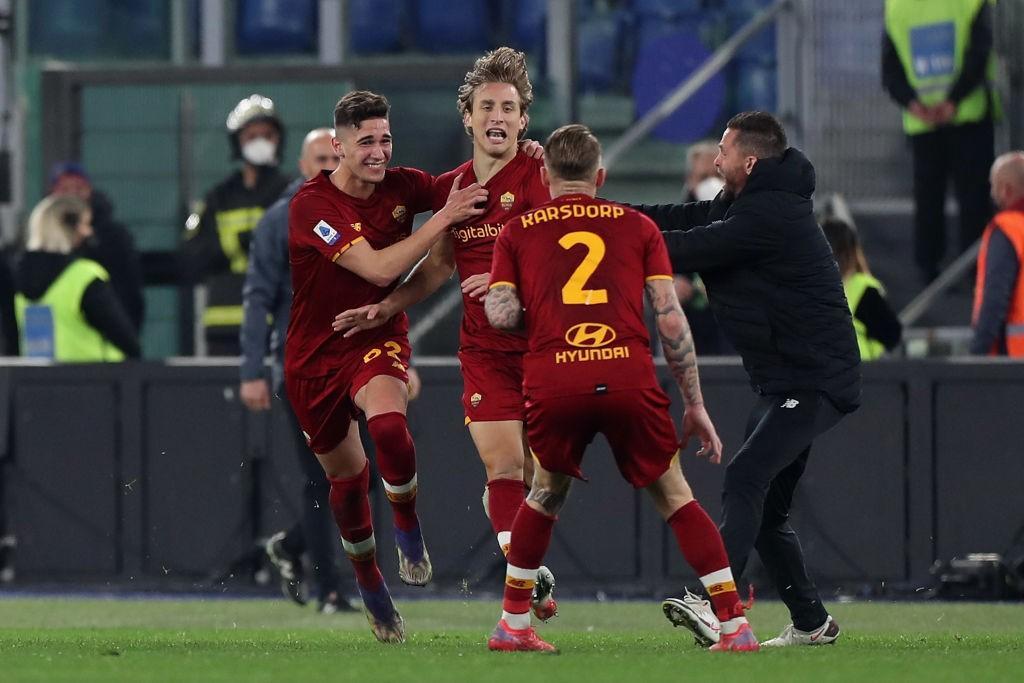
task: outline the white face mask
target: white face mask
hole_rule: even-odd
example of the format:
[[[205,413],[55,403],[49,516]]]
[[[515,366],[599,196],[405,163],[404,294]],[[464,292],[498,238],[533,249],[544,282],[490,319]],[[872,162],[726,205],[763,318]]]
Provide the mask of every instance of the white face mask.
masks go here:
[[[268,139],[260,137],[251,140],[241,147],[241,153],[244,160],[253,165],[258,166],[272,166],[277,164],[276,155],[277,147],[275,143]]]

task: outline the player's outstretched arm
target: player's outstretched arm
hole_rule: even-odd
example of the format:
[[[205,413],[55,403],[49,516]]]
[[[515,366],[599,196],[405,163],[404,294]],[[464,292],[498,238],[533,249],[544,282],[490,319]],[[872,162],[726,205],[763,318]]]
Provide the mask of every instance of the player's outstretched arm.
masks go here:
[[[691,436],[699,438],[702,446],[697,455],[706,455],[713,464],[721,461],[722,443],[705,409],[700,385],[694,344],[689,324],[676,296],[672,281],[667,278],[647,281],[646,292],[655,313],[657,327],[666,361],[681,393],[685,407],[683,422],[682,447],[685,447]]]
[[[475,183],[465,188],[459,188],[461,174],[454,182],[446,204],[409,237],[383,249],[375,250],[364,240],[359,241],[337,259],[336,264],[355,273],[365,280],[381,287],[386,287],[408,270],[420,259],[443,234],[448,227],[484,213],[483,205],[487,197],[487,190]]]
[[[484,300],[486,315],[490,324],[497,329],[510,332],[522,329],[523,325],[523,309],[514,286],[507,284],[497,284],[492,286]]]
[[[451,276],[455,270],[454,249],[450,236],[444,235],[432,246],[426,257],[417,264],[408,278],[390,294],[378,303],[347,310],[337,315],[331,325],[335,331],[344,332],[344,337],[350,337],[360,331],[372,329],[381,326],[396,314],[418,303],[441,287]]]

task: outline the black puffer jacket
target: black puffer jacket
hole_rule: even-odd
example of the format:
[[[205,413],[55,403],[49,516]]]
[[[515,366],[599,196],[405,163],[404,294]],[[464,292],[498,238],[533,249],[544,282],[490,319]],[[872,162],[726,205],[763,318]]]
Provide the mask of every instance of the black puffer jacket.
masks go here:
[[[637,206],[661,227],[676,272],[699,271],[707,287],[710,303],[724,331],[741,356],[754,390],[763,394],[782,394],[796,390],[818,390],[827,394],[840,411],[851,412],[860,404],[859,352],[838,269],[829,246],[814,217],[811,197],[815,186],[814,168],[802,153],[790,147],[782,157],[758,160],[741,194],[728,207],[719,200],[678,205]]]

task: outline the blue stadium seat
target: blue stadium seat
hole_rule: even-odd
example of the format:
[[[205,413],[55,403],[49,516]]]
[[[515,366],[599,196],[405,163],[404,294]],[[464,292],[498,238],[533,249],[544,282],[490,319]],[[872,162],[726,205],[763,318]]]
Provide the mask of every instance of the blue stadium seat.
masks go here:
[[[441,53],[483,52],[491,46],[492,23],[489,3],[485,0],[462,0],[455,5],[451,0],[418,0],[416,4],[415,17],[416,44],[426,52]]]
[[[578,87],[581,92],[606,92],[618,79],[620,74],[622,22],[620,16],[613,14],[604,14],[591,17],[580,24],[577,31],[577,41]]]
[[[105,3],[100,0],[40,0],[29,5],[29,49],[32,54],[66,58],[95,58],[101,50],[104,34]]]
[[[406,8],[404,0],[349,0],[348,8],[349,36],[349,49],[351,53],[361,55],[399,52],[403,48],[402,39],[402,30]]]
[[[236,27],[236,49],[238,53],[246,55],[275,54],[308,54],[316,51],[318,8],[317,0],[237,0]]]
[[[736,66],[736,111],[758,110],[774,112],[777,106],[777,71],[775,67],[749,62],[738,62]]]
[[[695,32],[679,29],[641,43],[638,47],[633,73],[632,89],[638,119],[649,111],[685,78],[704,62],[710,54]],[[707,83],[686,103],[653,130],[653,135],[661,139],[678,143],[690,142],[704,138],[718,120],[725,101],[726,89],[724,77],[720,72]]]
[[[752,37],[748,43],[743,46],[737,54],[738,59],[749,62],[774,63],[776,59],[776,29],[774,23],[762,29]],[[730,34],[734,33],[764,8],[763,3],[747,0],[744,4],[729,8],[729,22]]]
[[[706,0],[632,0],[632,11],[642,18],[659,18],[663,20],[673,21],[680,16],[692,16],[699,15],[708,8]]]
[[[529,52],[540,52],[544,49],[546,40],[547,0],[510,0],[504,5],[505,15],[512,22],[511,45],[517,49]]]

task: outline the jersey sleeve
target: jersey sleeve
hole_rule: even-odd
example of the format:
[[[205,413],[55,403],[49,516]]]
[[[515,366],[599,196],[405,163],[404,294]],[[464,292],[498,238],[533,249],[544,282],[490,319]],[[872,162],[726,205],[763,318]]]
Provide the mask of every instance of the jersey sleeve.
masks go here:
[[[510,285],[519,288],[518,266],[512,236],[512,230],[519,227],[519,220],[514,220],[504,226],[494,243],[494,248],[491,265],[490,288],[500,285]]]
[[[672,280],[672,269],[666,245],[660,231],[655,223],[648,217],[639,214],[638,218],[642,224],[642,230],[645,237],[644,268],[645,281],[661,279]]]
[[[345,215],[344,211],[322,198],[314,194],[299,194],[291,203],[289,217],[291,241],[293,245],[314,249],[330,260],[335,261],[351,247],[364,239],[361,233],[362,227],[356,215]]]

